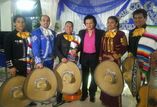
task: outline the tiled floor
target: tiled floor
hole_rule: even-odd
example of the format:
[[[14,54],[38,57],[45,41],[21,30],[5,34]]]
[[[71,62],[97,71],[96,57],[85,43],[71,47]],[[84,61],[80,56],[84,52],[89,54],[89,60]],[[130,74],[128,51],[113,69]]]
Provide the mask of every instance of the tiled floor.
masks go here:
[[[96,95],[96,101],[95,103],[91,103],[89,100],[89,98],[82,102],[80,101],[75,101],[68,103],[66,103],[58,107],[104,107],[101,103],[99,99],[100,93],[100,91],[98,91]],[[127,86],[125,84],[125,87],[122,94],[122,107],[136,107],[136,102],[135,98],[132,97],[129,90]],[[52,104],[46,105],[41,105],[39,102],[38,105],[35,107],[53,107]],[[55,98],[54,99],[53,97],[52,102],[55,102]]]

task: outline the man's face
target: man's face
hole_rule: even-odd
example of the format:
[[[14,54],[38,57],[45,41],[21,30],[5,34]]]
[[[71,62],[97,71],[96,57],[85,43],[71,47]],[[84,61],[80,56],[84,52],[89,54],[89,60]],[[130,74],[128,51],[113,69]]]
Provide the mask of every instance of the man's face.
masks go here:
[[[15,26],[17,31],[21,31],[22,32],[25,28],[25,22],[23,18],[19,17],[20,18],[17,18],[15,22]]]
[[[93,19],[89,19],[85,20],[85,25],[87,30],[92,30],[96,27],[95,26]]]
[[[72,34],[73,30],[73,25],[70,23],[66,23],[64,29],[67,34]]]
[[[141,27],[146,24],[146,22],[147,18],[144,18],[143,14],[141,13],[139,14],[135,14],[133,18],[135,26],[140,27]]]
[[[50,23],[50,18],[47,16],[42,16],[40,21],[40,25],[45,28],[47,29],[49,27]]]

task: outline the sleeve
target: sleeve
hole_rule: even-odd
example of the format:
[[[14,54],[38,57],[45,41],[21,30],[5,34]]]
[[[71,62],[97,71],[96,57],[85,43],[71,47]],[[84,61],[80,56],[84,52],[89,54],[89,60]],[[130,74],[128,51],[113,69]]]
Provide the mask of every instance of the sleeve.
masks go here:
[[[13,62],[13,56],[12,58],[13,52],[13,38],[11,34],[9,35],[7,35],[4,40],[4,47],[6,58],[6,63],[8,68],[10,68],[14,67]]]
[[[55,47],[56,51],[56,55],[59,57],[60,61],[63,57],[64,59],[64,57],[61,52],[61,43],[62,45],[61,41],[62,37],[61,39],[62,35],[58,34],[60,35],[57,35],[56,42],[56,49]]]
[[[127,39],[124,32],[123,31],[119,39],[119,41],[120,41],[118,45],[116,46],[119,46],[115,48],[117,48],[116,53],[113,54],[113,57],[116,59],[120,58],[127,50],[128,45],[127,40]]]
[[[77,53],[80,51],[81,51],[81,46],[83,41],[82,40],[82,36],[81,38],[82,32],[83,31],[79,31],[78,36],[79,36],[81,40],[80,41],[80,45],[79,43]]]
[[[103,53],[103,43],[104,37],[102,35],[101,39],[100,46],[99,59],[100,61],[102,59]]]
[[[54,46],[53,49],[54,55],[53,53],[55,59],[56,55],[57,57],[56,50],[56,42],[57,44],[56,40],[57,36],[56,38],[56,32],[54,31],[52,31],[54,36],[54,42],[53,40],[54,44],[53,42]]]
[[[131,39],[132,31],[129,32],[129,33],[128,46],[128,56],[132,56],[132,53],[131,48],[132,50],[131,45]]]
[[[41,43],[40,38],[40,37],[39,33],[34,31],[34,33],[33,31],[31,35],[33,36],[31,36],[32,48],[32,52],[34,57],[35,63],[36,64],[42,63],[41,56],[40,46],[41,48],[40,44],[41,45],[40,41]]]

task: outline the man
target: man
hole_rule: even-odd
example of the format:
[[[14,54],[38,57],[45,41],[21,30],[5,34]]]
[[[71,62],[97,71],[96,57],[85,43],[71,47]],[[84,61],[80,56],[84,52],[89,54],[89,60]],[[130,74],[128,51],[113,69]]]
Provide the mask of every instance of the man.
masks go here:
[[[13,20],[15,26],[15,30],[13,30],[5,39],[4,46],[6,57],[6,61],[8,69],[9,67],[9,72],[11,76],[12,77],[20,75],[20,76],[24,76],[26,77],[28,73],[32,70],[33,66],[32,61],[32,55],[31,46],[30,37],[30,33],[26,31],[25,27],[26,23],[26,21],[24,17],[20,15],[16,15]],[[38,105],[33,102],[32,101],[29,105],[29,106],[33,106]]]
[[[81,42],[79,47],[80,53],[80,62],[82,70],[82,78],[83,82],[82,87],[82,95],[80,101],[84,101],[88,97],[88,93],[87,89],[88,79],[89,73],[91,73],[91,83],[89,89],[90,100],[91,102],[95,102],[95,94],[97,90],[97,88],[96,84],[94,80],[94,71],[99,61],[98,62],[99,56],[100,46],[101,38],[103,35],[104,31],[96,29],[96,25],[97,23],[95,17],[91,15],[87,15],[84,19],[84,23],[86,27],[86,29],[79,31],[79,35],[81,39]]]
[[[58,34],[56,40],[56,54],[59,58],[60,62],[66,63],[68,60],[73,62],[76,63],[77,63],[78,56],[76,52],[77,52],[77,49],[80,42],[80,38],[79,40],[78,36],[74,35],[73,32],[73,23],[71,21],[67,21],[65,24],[64,31],[65,29],[65,32]],[[58,106],[64,103],[62,100],[62,95],[59,91],[57,94],[57,104],[54,106]]]
[[[148,32],[148,25],[146,24],[147,16],[147,12],[143,9],[138,9],[133,12],[133,16],[135,27],[136,25],[135,29],[131,30],[129,34],[129,56],[135,56],[133,57],[137,58],[138,65],[142,75],[142,84],[148,84],[150,71],[150,67],[149,58],[151,53],[155,51],[157,47],[156,40],[155,36],[150,36],[148,33],[152,33],[153,32]],[[135,95],[137,96],[137,101],[139,101],[138,96],[139,95]],[[146,32],[147,29],[147,33]]]
[[[147,18],[147,12],[143,9],[139,9],[133,12],[133,17],[134,23],[136,27],[132,30],[129,32],[129,49],[128,47],[129,52],[129,56],[131,55],[132,57],[132,55],[137,58],[138,58],[138,48],[140,39],[142,38],[144,33],[147,26],[146,22]],[[145,79],[145,77],[147,75],[143,75]],[[141,33],[138,33],[139,32]]]
[[[35,67],[39,69],[43,68],[44,66],[49,68],[52,69],[53,69],[54,57],[55,51],[54,53],[55,47],[55,39],[56,33],[50,29],[49,30],[50,20],[49,16],[45,15],[42,15],[40,20],[40,24],[41,26],[33,31],[32,32],[32,49],[35,61]]]

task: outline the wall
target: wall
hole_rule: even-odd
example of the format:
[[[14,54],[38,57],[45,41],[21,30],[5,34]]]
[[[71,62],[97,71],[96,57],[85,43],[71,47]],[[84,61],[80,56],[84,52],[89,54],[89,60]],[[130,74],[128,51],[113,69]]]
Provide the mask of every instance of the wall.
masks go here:
[[[0,1],[0,31],[11,31],[12,29],[11,19],[12,15],[12,13],[11,9],[12,11],[11,6],[11,0],[4,0]]]

